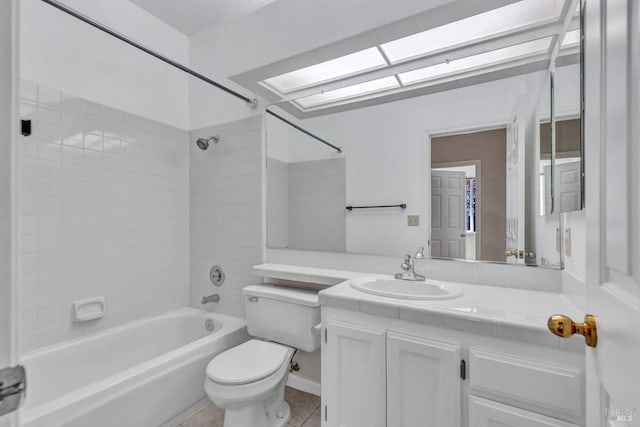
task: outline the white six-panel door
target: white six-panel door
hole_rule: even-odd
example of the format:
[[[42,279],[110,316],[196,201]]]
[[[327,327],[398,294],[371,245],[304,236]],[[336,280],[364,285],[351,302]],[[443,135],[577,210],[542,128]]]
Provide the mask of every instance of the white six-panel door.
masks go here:
[[[461,381],[459,376],[460,346],[453,344],[391,332],[387,333],[387,426],[402,427],[458,427],[460,423],[460,385]]]
[[[465,258],[465,221],[466,197],[465,172],[456,172],[431,170],[431,255],[436,257]]]
[[[587,235],[587,311],[597,318],[598,342],[596,348],[587,348],[587,427],[597,427],[617,425],[628,426],[640,425],[640,296],[640,166],[640,3],[636,0],[586,0],[585,45],[585,132]]]
[[[555,212],[571,212],[581,209],[581,196],[580,161],[568,162],[570,163],[556,164],[554,173],[556,180],[554,186]]]

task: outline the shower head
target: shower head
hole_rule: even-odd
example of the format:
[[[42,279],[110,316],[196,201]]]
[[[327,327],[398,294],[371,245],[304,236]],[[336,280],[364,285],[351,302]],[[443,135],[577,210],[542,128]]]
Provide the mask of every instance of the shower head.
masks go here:
[[[206,138],[198,138],[196,142],[197,146],[202,150],[207,150],[209,147],[210,142],[217,143],[218,143],[220,139],[218,135],[216,135]]]

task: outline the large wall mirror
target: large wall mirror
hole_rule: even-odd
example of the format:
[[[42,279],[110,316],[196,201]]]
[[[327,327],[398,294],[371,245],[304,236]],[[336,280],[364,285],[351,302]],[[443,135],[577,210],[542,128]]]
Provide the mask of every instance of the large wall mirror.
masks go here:
[[[580,11],[578,1],[522,1],[495,10],[517,19],[519,7],[529,14],[528,29],[512,37],[498,37],[480,48],[461,47],[432,65],[419,54],[428,48],[429,33],[374,46],[371,51],[350,55],[265,80],[265,86],[283,95],[286,100],[269,106],[266,123],[267,145],[267,243],[270,248],[335,251],[392,256],[423,250],[425,256],[558,267],[562,266],[560,234],[562,213],[583,208]],[[374,60],[379,54],[381,63],[359,71],[348,68]],[[506,35],[512,22],[504,21]],[[376,78],[356,78],[373,73]]]

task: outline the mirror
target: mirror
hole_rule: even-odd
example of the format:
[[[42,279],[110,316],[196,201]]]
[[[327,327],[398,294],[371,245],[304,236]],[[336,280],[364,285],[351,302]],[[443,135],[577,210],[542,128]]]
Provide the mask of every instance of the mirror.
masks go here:
[[[269,106],[266,123],[267,145],[267,239],[268,247],[398,256],[422,249],[425,256],[558,267],[563,263],[559,241],[560,213],[582,207],[581,185],[567,187],[571,173],[581,184],[580,101],[580,61],[579,44],[569,41],[558,44],[557,58],[550,67],[549,58],[555,46],[551,40],[543,53],[503,68],[474,69],[454,78],[447,75],[411,91],[400,91],[397,86],[410,81],[406,76],[396,75],[393,82],[360,83],[339,89],[311,91],[306,89],[302,95]],[[579,29],[579,15],[573,19],[569,31]]]
[[[565,35],[561,46],[563,46],[555,60],[553,98],[553,159],[554,165],[553,212],[569,212],[582,209],[584,204],[582,128],[582,113],[581,102],[582,98],[581,67],[580,26],[576,28],[570,27]]]

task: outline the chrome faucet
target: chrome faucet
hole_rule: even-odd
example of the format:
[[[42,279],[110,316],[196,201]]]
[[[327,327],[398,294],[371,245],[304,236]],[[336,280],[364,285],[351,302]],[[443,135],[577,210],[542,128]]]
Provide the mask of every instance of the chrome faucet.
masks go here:
[[[202,305],[213,302],[219,302],[220,298],[219,294],[216,294],[218,293],[207,296],[203,296],[201,303]]]
[[[404,261],[401,265],[402,273],[398,273],[393,276],[397,279],[413,281],[423,281],[426,279],[425,276],[415,273],[415,267],[411,255],[405,255]]]

